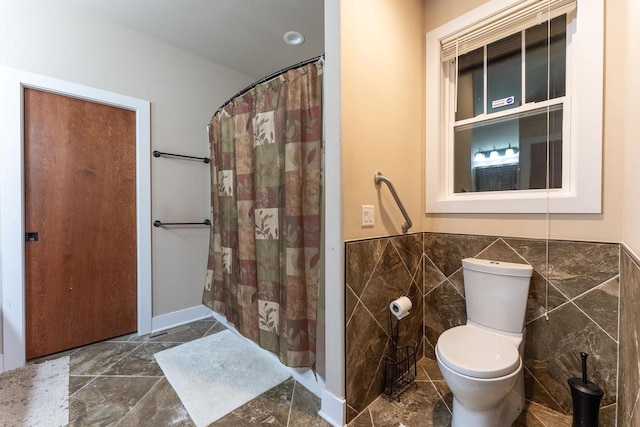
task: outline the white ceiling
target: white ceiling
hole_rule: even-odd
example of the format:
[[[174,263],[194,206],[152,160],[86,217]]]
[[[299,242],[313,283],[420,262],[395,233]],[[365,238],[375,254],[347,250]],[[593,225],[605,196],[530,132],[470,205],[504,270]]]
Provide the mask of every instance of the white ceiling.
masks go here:
[[[323,0],[59,0],[63,3],[79,8],[148,35],[152,37],[257,79],[304,60],[323,54],[324,23],[323,16]],[[299,46],[287,46],[283,40],[284,33],[293,30],[304,34],[305,42]]]

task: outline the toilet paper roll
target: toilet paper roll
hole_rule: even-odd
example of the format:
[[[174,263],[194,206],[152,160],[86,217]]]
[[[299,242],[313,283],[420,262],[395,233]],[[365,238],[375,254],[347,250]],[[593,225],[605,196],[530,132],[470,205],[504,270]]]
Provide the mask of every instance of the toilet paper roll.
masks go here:
[[[389,307],[392,314],[394,314],[399,320],[409,315],[409,312],[412,307],[412,302],[407,296],[403,296],[391,302]]]

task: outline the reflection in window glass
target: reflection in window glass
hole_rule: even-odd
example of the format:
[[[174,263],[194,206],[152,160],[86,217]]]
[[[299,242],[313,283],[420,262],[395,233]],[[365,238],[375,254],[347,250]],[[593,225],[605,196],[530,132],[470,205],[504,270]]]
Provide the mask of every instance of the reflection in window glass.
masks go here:
[[[546,109],[536,110],[540,113],[529,114],[520,118],[519,123],[520,135],[519,139],[522,156],[527,160],[521,163],[521,183],[524,189],[562,188],[562,124],[563,112],[562,105],[553,106],[549,113],[548,140],[549,154],[548,152],[549,164],[547,169],[547,119]],[[549,174],[547,187],[547,170]]]
[[[493,119],[454,127],[454,189],[455,193],[547,188],[547,181],[549,188],[562,188],[562,104],[550,106],[548,114],[546,107],[497,119]],[[547,116],[550,120],[547,127]]]
[[[487,46],[487,93],[486,112],[491,113],[521,106],[522,96],[522,33],[517,33],[513,35],[492,43]]]
[[[526,102],[539,102],[547,99],[547,88],[548,68],[550,72],[549,85],[549,98],[554,99],[565,95],[566,63],[566,14],[551,20],[550,26],[547,22],[525,30],[526,52],[525,60],[526,64]],[[547,37],[549,26],[551,30],[551,36]],[[549,51],[549,39],[551,47]]]
[[[475,117],[484,113],[484,48],[480,48],[463,55],[458,58],[457,102],[456,121]]]

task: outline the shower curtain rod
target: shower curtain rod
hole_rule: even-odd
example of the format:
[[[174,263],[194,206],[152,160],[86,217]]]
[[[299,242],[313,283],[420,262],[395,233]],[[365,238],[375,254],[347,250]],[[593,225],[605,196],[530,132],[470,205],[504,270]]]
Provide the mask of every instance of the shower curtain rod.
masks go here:
[[[324,58],[324,54],[310,59],[305,60],[293,65],[280,70],[269,75],[255,82],[241,90],[224,103],[218,109],[222,108],[234,99],[240,95],[252,89],[260,84],[268,81],[285,73],[290,70],[309,64]]]

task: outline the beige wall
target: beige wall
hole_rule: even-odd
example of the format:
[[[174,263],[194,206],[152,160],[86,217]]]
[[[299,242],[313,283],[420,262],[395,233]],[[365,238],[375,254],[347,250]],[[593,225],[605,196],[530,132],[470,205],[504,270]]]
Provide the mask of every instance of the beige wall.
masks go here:
[[[151,101],[152,149],[196,155],[206,155],[208,148],[205,126],[223,101],[254,80],[248,77],[120,26],[50,1],[38,0],[0,0],[0,64],[145,100]],[[153,229],[152,241],[153,285],[153,315],[156,316],[200,305],[206,268],[208,233],[206,228],[180,229]],[[204,220],[208,215],[209,171],[204,164],[152,157],[152,220]]]
[[[640,205],[630,182],[639,180],[634,165],[630,164],[623,168],[625,146],[629,154],[638,147],[630,142],[637,131],[630,125],[624,126],[625,111],[632,111],[627,105],[637,108],[637,97],[628,94],[627,85],[619,83],[622,75],[629,84],[632,74],[622,73],[620,64],[627,64],[624,46],[629,36],[619,28],[626,27],[626,6],[621,2],[605,2],[605,76],[603,150],[603,214],[577,215],[564,215],[468,214],[425,214],[424,177],[424,109],[424,36],[429,31],[482,4],[486,0],[440,0],[396,2],[377,0],[369,2],[350,1],[342,4],[341,44],[342,128],[343,235],[345,240],[399,234],[402,217],[385,185],[378,191],[371,181],[377,169],[392,180],[414,223],[413,231],[425,231],[532,237],[595,241],[618,242],[623,241],[623,212],[627,212],[624,233],[630,245],[640,248],[640,225],[634,225],[632,212],[637,212]],[[376,224],[373,228],[364,228],[359,224],[362,204],[374,204]],[[630,73],[640,67],[636,58],[629,58]],[[417,16],[422,11],[424,19],[422,25]],[[628,184],[623,194],[623,184],[626,178]]]
[[[423,0],[351,0],[341,3],[341,80],[342,112],[341,116],[342,142],[342,210],[343,234],[345,240],[401,233],[402,216],[385,184],[378,190],[374,184],[374,174],[379,170],[392,181],[414,224],[412,231],[421,231],[421,224],[424,213],[424,53]],[[375,227],[361,228],[361,205],[375,205]]]
[[[624,210],[623,243],[638,256],[640,252],[640,170],[637,163],[640,158],[640,78],[640,56],[636,53],[640,52],[640,3],[636,0],[625,0],[626,9],[621,17],[620,24],[622,24],[626,14],[627,51],[633,53],[625,56],[627,61],[626,74],[622,84],[618,84],[626,95],[624,132],[623,137],[625,143],[624,152]]]
[[[623,46],[628,35],[623,31],[619,31],[625,20],[624,8],[620,2],[606,2],[605,9],[605,89],[604,98],[603,213],[595,215],[551,215],[548,223],[546,215],[488,215],[476,214],[454,215],[423,215],[424,221],[422,226],[425,231],[498,235],[544,238],[549,233],[550,238],[561,239],[618,242],[622,241],[623,170],[621,166],[623,161],[624,135],[623,121],[625,106],[619,99],[624,99],[627,89],[620,81],[621,73],[620,64],[626,63]],[[482,4],[484,0],[429,0],[425,7],[425,33]],[[640,245],[640,237],[636,240]]]

